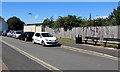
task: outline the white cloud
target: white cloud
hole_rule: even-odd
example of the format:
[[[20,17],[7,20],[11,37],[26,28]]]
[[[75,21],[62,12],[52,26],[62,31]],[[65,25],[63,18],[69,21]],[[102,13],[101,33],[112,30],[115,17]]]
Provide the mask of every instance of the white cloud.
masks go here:
[[[37,15],[33,17],[36,19],[38,19],[40,17]]]
[[[37,14],[36,17],[35,15],[32,22],[35,23],[40,23],[40,18]]]
[[[96,16],[95,19],[100,18],[107,18],[109,16]]]

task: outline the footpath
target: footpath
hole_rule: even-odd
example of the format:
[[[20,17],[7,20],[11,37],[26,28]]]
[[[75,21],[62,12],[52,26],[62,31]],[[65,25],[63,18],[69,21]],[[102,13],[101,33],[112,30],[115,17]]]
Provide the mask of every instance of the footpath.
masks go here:
[[[67,48],[71,47],[75,48],[82,49],[95,52],[106,54],[111,56],[120,58],[120,54],[119,51],[120,53],[119,49],[111,48],[101,46],[97,46],[85,44],[74,44],[66,42],[59,42],[61,43],[63,47],[69,47]]]
[[[3,70],[8,70],[7,66],[3,63],[1,57],[0,60],[0,72]]]

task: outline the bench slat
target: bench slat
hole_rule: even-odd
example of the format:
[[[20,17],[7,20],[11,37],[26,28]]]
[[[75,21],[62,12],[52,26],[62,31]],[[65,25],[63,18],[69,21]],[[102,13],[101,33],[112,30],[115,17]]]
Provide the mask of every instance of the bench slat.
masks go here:
[[[118,38],[105,38],[102,40],[109,41],[115,41],[120,42],[120,39]]]
[[[86,44],[88,40],[93,40],[91,41],[95,42],[95,46],[97,43],[99,39],[100,41],[100,38],[98,37],[92,37],[86,36],[84,41],[85,41]]]

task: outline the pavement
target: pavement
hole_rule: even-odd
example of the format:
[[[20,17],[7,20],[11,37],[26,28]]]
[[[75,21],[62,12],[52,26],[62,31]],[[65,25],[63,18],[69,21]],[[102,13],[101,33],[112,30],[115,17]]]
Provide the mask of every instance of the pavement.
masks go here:
[[[0,72],[3,70],[8,70],[7,66],[6,66],[2,60],[2,43],[0,41]],[[1,40],[1,36],[0,38]]]
[[[69,47],[67,48],[71,47],[75,48],[82,49],[86,50],[100,53],[110,55],[111,56],[120,58],[120,54],[119,56],[120,52],[119,54],[119,49],[112,48],[100,46],[97,46],[85,44],[76,44],[65,42],[59,42],[61,43],[63,47]]]

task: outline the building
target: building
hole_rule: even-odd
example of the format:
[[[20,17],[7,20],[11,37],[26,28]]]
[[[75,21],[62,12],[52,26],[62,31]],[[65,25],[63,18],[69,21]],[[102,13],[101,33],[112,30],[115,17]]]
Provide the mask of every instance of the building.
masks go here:
[[[8,30],[8,25],[4,20],[4,19],[0,17],[0,32],[6,30]]]
[[[43,32],[44,30],[43,25],[42,27],[42,23],[36,23],[34,24],[25,24],[24,26],[24,30],[22,31],[27,32]]]

